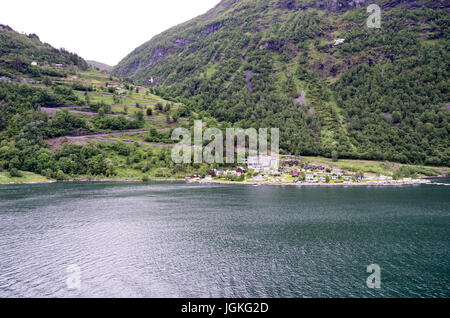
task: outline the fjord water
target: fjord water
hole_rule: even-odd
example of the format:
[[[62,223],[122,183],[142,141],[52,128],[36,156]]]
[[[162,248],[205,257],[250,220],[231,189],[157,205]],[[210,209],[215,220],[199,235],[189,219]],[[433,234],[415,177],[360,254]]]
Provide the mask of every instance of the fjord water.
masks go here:
[[[199,185],[179,183],[59,183],[35,185],[0,185],[0,297],[450,297],[450,187],[430,185],[395,187],[302,187]],[[369,289],[366,284],[368,264],[378,264],[381,269],[381,289]],[[80,271],[80,289],[68,289],[66,282],[71,273],[66,271],[70,265],[77,265]]]

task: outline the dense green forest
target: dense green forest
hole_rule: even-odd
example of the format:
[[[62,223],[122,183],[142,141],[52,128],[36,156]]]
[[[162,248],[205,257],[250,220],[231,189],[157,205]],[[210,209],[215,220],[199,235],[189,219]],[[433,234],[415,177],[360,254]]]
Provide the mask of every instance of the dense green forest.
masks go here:
[[[285,153],[330,156],[334,150],[340,158],[375,159],[417,164],[450,165],[449,85],[449,9],[439,1],[374,1],[382,6],[382,27],[378,29],[367,29],[366,21],[369,15],[365,6],[357,8],[347,5],[341,11],[331,6],[335,2],[288,0],[224,1],[204,15],[162,33],[135,50],[115,67],[114,72],[177,97],[195,111],[205,110],[222,122],[243,127],[279,127],[281,131],[281,148]],[[334,45],[334,41],[340,38],[346,41],[340,45]]]

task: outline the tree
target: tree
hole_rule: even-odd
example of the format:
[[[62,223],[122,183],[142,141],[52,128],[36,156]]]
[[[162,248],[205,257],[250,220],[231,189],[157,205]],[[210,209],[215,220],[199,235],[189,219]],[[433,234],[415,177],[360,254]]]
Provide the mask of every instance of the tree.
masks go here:
[[[48,87],[52,85],[52,82],[49,77],[45,77],[42,81],[43,84]]]
[[[142,110],[140,110],[136,112],[136,119],[140,122],[144,121],[144,112],[143,114]]]
[[[152,116],[153,112],[152,108],[150,107],[148,108],[147,108],[146,112],[147,116]]]
[[[67,179],[67,177],[62,170],[58,170],[55,177],[57,179],[55,180],[62,181]]]
[[[302,171],[299,177],[300,180],[302,181],[306,180],[306,174],[303,170],[303,173]]]
[[[338,152],[335,150],[334,149],[331,153],[332,160],[333,162],[337,162],[338,160]]]
[[[12,60],[11,64],[13,69],[19,72],[21,70],[22,66],[22,60],[17,56]]]
[[[362,180],[364,177],[364,173],[362,171],[358,171],[354,174],[353,178],[355,181],[360,180]]]
[[[105,175],[108,168],[104,158],[102,154],[100,154],[88,160],[87,164],[89,173],[93,175]]]
[[[148,137],[145,139],[150,142],[155,141],[159,141],[160,136],[156,128],[152,126],[149,130]]]
[[[22,177],[22,173],[16,168],[15,169],[14,167],[9,170],[9,174],[11,178],[15,178],[18,177],[18,178]]]
[[[399,123],[401,121],[402,117],[400,112],[398,111],[394,111],[392,114],[392,119],[394,123]]]

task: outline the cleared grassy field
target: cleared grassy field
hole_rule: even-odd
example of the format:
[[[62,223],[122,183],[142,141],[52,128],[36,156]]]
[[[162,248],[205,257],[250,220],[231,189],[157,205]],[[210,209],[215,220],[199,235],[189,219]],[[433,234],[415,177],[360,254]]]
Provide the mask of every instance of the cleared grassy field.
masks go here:
[[[439,175],[443,173],[450,173],[450,167],[436,167],[422,166],[408,165],[384,161],[359,160],[345,159],[340,159],[336,162],[329,158],[317,157],[300,157],[306,162],[313,164],[325,164],[329,166],[351,171],[361,171],[365,173],[383,174],[388,176],[392,176],[394,170],[404,166],[413,168],[420,175],[426,176]]]
[[[20,172],[22,173],[22,177],[10,177],[9,172],[0,172],[0,184],[5,183],[33,183],[48,182],[52,180],[46,178],[46,177],[29,172]]]

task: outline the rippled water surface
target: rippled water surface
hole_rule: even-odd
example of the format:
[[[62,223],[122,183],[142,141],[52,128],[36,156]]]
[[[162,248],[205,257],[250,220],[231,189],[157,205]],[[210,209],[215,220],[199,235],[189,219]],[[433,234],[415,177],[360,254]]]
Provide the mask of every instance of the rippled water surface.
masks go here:
[[[398,187],[270,187],[193,185],[170,183],[136,184],[102,183],[60,183],[56,184],[0,186],[0,297],[450,297],[450,187],[429,185]],[[380,264],[382,288],[375,290],[366,286],[368,264]],[[67,289],[68,268],[72,264],[80,269],[81,289]]]

